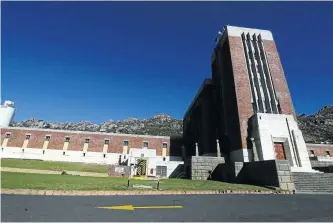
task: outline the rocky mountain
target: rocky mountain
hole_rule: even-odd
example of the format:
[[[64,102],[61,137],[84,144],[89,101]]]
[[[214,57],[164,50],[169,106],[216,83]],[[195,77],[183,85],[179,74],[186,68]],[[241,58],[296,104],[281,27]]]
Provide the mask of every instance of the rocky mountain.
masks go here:
[[[305,141],[311,143],[333,143],[333,105],[328,105],[319,110],[316,114],[311,115],[307,115],[303,114],[298,116],[298,123],[301,130],[302,130]]]
[[[21,122],[12,121],[11,126],[24,127],[58,129],[69,130],[100,132],[108,132],[130,134],[155,135],[160,135],[169,136],[182,134],[182,120],[178,120],[171,117],[166,114],[160,114],[148,119],[142,119],[130,118],[120,121],[116,121],[110,120],[100,124],[94,124],[89,121],[83,121],[76,123],[71,123],[49,122],[32,118]],[[311,143],[323,143],[321,142],[333,143],[333,105],[328,105],[319,110],[316,114],[308,115],[303,114],[298,116],[298,120],[299,126],[303,133],[306,142]]]
[[[82,121],[75,123],[67,122],[63,123],[59,122],[47,122],[43,120],[40,120],[33,118],[20,122],[13,121],[10,126],[17,127],[23,127],[38,128],[81,131],[100,132],[116,133],[131,134],[152,135],[169,136],[174,135],[178,135],[182,134],[182,120],[178,120],[171,117],[166,114],[160,114],[148,119],[144,119],[128,118],[124,120],[119,121],[115,121],[111,120],[98,124],[94,124],[89,121]]]

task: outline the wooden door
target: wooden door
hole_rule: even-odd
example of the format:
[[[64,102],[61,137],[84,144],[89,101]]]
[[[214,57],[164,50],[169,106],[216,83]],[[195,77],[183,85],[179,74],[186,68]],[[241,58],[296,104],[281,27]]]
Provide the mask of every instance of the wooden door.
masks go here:
[[[274,147],[276,159],[279,160],[286,160],[285,151],[284,152],[284,147],[283,143],[274,143]]]

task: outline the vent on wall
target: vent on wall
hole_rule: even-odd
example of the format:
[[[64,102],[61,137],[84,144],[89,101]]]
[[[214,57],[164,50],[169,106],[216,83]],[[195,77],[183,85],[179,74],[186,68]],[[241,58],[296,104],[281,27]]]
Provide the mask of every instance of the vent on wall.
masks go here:
[[[279,114],[278,103],[267,61],[263,44],[260,34],[243,33],[242,38],[244,50],[248,71],[249,78],[251,87],[253,109],[254,113],[268,113]]]

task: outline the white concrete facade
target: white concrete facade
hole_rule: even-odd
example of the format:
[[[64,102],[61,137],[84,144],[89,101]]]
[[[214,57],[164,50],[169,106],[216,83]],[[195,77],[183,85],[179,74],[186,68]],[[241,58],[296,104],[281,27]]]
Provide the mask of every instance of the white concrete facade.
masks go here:
[[[231,26],[226,26],[226,28],[228,36],[233,36],[242,37],[240,36],[244,33],[248,33],[252,36],[253,35],[260,35],[263,40],[273,40],[273,36],[271,32],[272,31],[267,30],[257,29],[241,27]]]
[[[333,157],[325,156],[318,156],[316,157],[317,161],[326,162],[333,162]]]
[[[275,160],[276,156],[274,148],[274,143],[283,143],[286,158],[289,162],[292,171],[300,171],[313,172],[310,161],[306,145],[302,133],[292,115],[271,114],[263,113],[258,113],[252,117],[252,128],[250,132],[250,138],[252,138],[253,143],[253,147],[256,151],[259,161],[264,160]],[[253,151],[251,151],[252,155],[253,158]]]
[[[169,177],[178,166],[184,163],[181,157],[174,157],[168,156],[164,157],[160,156],[156,156],[156,149],[134,149],[130,148],[130,154],[113,153],[93,152],[86,152],[85,156],[83,156],[83,151],[75,151],[67,150],[64,155],[63,150],[59,150],[36,148],[25,148],[17,147],[3,147],[3,150],[0,151],[0,158],[24,159],[28,159],[48,161],[71,162],[76,162],[97,164],[104,165],[118,165],[120,159],[122,163],[129,160],[128,165],[133,164],[137,164],[134,162],[138,159],[143,158],[147,159],[147,175],[152,176],[156,176],[156,166],[166,166],[167,170],[167,177]],[[140,155],[143,154],[143,157]]]
[[[136,148],[131,148],[129,153],[128,160],[129,158],[128,165],[135,164],[137,164],[137,161],[141,159],[146,159],[147,161],[147,170],[146,168],[147,175],[152,176],[157,176],[156,169],[157,166],[161,166],[166,168],[167,170],[167,177],[169,177],[178,166],[179,165],[184,164],[181,157],[169,156],[158,156],[156,155],[156,151],[155,149],[151,149],[143,148],[144,149]]]

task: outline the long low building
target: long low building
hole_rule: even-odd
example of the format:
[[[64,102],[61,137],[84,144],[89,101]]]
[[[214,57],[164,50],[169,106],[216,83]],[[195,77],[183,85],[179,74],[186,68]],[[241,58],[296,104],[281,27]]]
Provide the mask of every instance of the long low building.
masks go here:
[[[170,156],[170,137],[164,136],[135,135],[127,134],[106,133],[42,129],[7,127],[1,129],[1,143],[2,147],[1,158],[14,158],[59,161],[93,163],[115,165],[128,165],[141,163],[143,166],[138,174],[143,175],[167,177],[177,174],[178,166],[183,164],[181,156]]]
[[[123,134],[59,130],[11,127],[1,128],[1,143],[2,147],[1,158],[17,158],[74,162],[80,162],[104,164],[112,164],[127,163],[129,158],[133,158],[133,162],[137,159],[143,158],[148,159],[146,174],[155,176],[160,175],[169,177],[175,170],[177,166],[183,164],[183,160],[181,156],[181,139],[177,138],[178,142],[176,142],[175,137]],[[325,144],[311,144],[306,144],[308,152],[310,158],[315,158],[321,161],[333,161],[333,145]],[[163,174],[159,173],[162,168]]]

